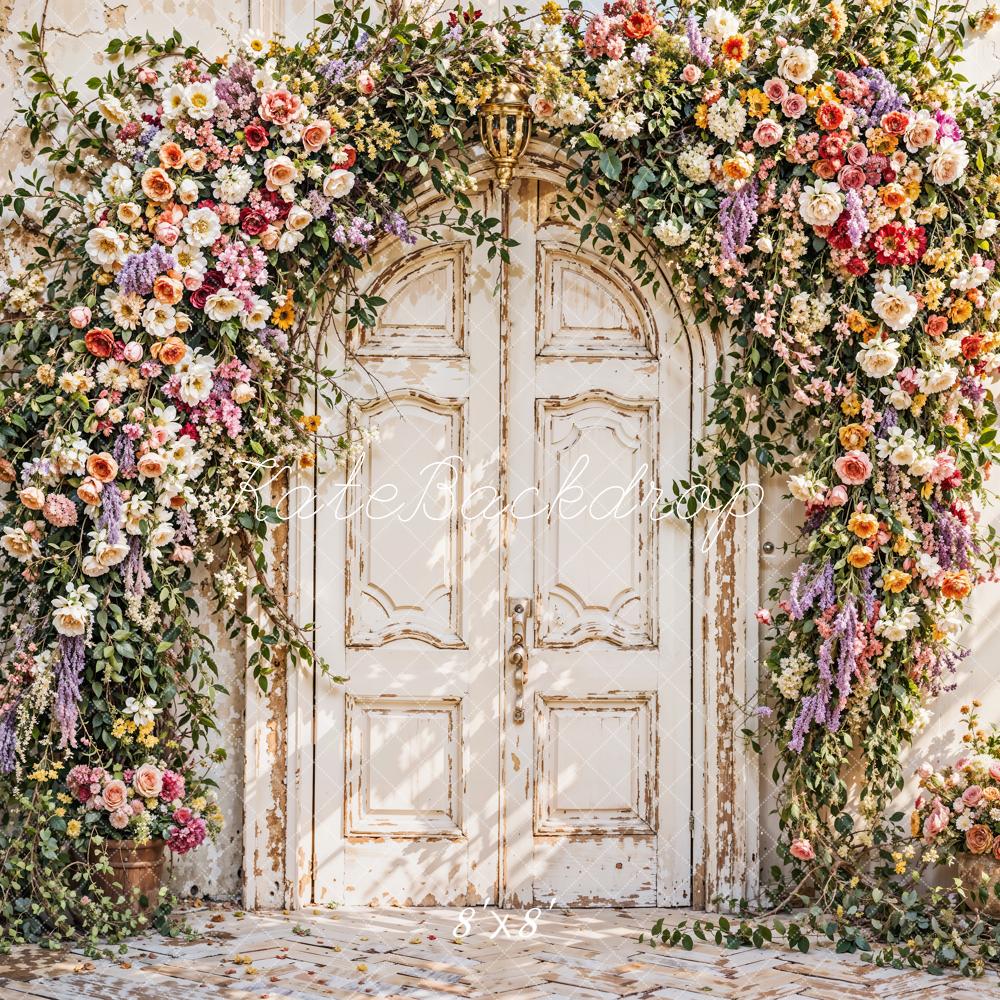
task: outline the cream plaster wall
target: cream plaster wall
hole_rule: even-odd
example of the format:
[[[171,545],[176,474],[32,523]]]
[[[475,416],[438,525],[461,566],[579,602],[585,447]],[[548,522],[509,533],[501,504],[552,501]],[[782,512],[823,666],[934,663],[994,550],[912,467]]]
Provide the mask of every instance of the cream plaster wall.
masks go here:
[[[7,172],[32,169],[32,154],[21,131],[11,123],[15,107],[25,94],[23,54],[16,34],[45,17],[47,49],[56,73],[82,81],[107,68],[108,60],[99,52],[110,38],[124,34],[163,33],[179,28],[186,42],[197,42],[209,51],[224,47],[226,34],[238,34],[250,24],[297,37],[305,32],[324,5],[305,0],[251,0],[209,3],[185,0],[0,0],[0,126],[0,171],[5,189]],[[215,895],[236,895],[240,889],[242,852],[243,684],[244,649],[228,643],[223,632],[207,624],[217,644],[224,682],[231,694],[219,699],[221,741],[230,757],[216,772],[228,825],[218,844],[177,863],[172,876],[179,890]],[[990,716],[1000,719],[1000,637],[1000,586],[980,588],[973,602],[973,622],[964,637],[974,650],[957,677],[957,690],[940,698],[934,719],[910,756],[916,759],[944,751],[955,737],[959,704],[973,696],[981,697]],[[775,543],[775,553],[761,556],[761,595],[794,566],[782,550],[783,543],[794,537],[799,508],[783,499],[783,483],[768,482],[761,512],[760,541]],[[978,38],[970,47],[974,77],[985,80],[1000,70],[1000,42]],[[762,779],[761,846],[765,857],[777,828],[768,812],[773,793],[766,778]],[[502,5],[494,0],[482,4],[487,17]],[[985,515],[1000,528],[999,504]],[[541,3],[528,3],[531,10]]]

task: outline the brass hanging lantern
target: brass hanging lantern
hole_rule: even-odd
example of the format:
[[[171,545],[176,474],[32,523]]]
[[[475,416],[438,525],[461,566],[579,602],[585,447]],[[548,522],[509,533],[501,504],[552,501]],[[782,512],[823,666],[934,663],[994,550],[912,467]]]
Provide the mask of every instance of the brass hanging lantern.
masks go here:
[[[515,165],[526,149],[531,135],[532,114],[521,85],[511,81],[505,81],[499,87],[492,99],[482,106],[479,113],[480,134],[484,147],[494,162],[497,181],[501,190],[507,190],[511,182]]]

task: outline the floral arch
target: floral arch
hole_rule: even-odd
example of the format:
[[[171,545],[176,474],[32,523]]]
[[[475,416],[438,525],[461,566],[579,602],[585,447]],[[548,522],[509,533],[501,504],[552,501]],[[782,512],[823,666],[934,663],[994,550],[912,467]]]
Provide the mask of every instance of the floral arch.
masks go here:
[[[998,959],[998,930],[941,890],[916,893],[913,874],[941,857],[933,841],[952,817],[937,799],[914,841],[882,814],[903,778],[898,757],[964,653],[957,640],[969,592],[992,575],[997,548],[977,523],[996,434],[992,379],[1000,368],[995,240],[999,226],[996,99],[960,76],[962,40],[993,25],[997,12],[879,0],[750,4],[737,14],[722,6],[655,7],[644,0],[619,0],[593,16],[547,3],[539,19],[484,22],[475,9],[388,8],[383,19],[341,3],[300,43],[249,35],[214,62],[173,36],[117,39],[106,49],[113,67],[78,90],[47,66],[43,29],[23,33],[36,93],[22,113],[30,140],[54,171],[22,179],[2,204],[22,221],[33,255],[8,262],[3,329],[12,363],[3,374],[0,479],[8,485],[0,538],[5,664],[0,712],[1,846],[15,860],[1,902],[13,940],[127,931],[97,882],[91,853],[123,835],[165,839],[176,852],[195,848],[222,820],[193,749],[211,748],[216,665],[195,617],[191,565],[211,562],[216,597],[234,635],[249,636],[251,677],[265,693],[292,668],[323,670],[267,554],[281,516],[270,493],[275,467],[310,469],[351,451],[350,440],[328,436],[316,411],[339,404],[336,372],[325,369],[317,330],[371,325],[381,302],[358,291],[357,277],[378,239],[459,228],[502,260],[509,247],[498,221],[475,211],[467,197],[478,116],[500,173],[511,168],[530,118],[568,153],[563,206],[598,251],[631,268],[655,291],[684,298],[716,352],[698,468],[674,493],[677,512],[727,505],[756,471],[784,474],[805,511],[798,572],[756,615],[770,641],[760,696],[745,728],[750,746],[776,745],[782,866],[745,912],[765,920],[696,925],[693,932],[760,944],[776,932],[804,951],[811,931],[887,962],[951,964],[974,974]],[[414,175],[453,201],[453,212],[414,224],[404,213],[418,193]],[[711,612],[739,622],[741,596],[724,574],[708,572]],[[850,811],[846,774],[858,754],[869,777],[860,807]],[[768,905],[813,904],[800,924],[767,922]],[[252,754],[282,693],[264,702]],[[688,931],[658,929],[657,937],[689,945]],[[671,261],[671,282],[662,282],[659,256]]]

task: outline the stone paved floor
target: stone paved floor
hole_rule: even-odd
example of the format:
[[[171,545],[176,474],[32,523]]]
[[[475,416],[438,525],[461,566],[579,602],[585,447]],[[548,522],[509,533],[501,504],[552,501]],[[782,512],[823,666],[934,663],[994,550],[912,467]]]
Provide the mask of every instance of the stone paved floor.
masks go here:
[[[52,1000],[178,1000],[192,996],[209,1000],[258,1000],[379,997],[437,1000],[472,997],[508,1000],[613,1000],[621,997],[672,1000],[874,1000],[970,1000],[1000,995],[996,978],[972,981],[875,968],[824,950],[793,956],[783,951],[725,950],[701,944],[693,952],[653,950],[637,941],[658,914],[649,910],[553,910],[543,912],[533,935],[522,911],[478,911],[459,942],[454,937],[460,915],[456,910],[307,910],[296,913],[243,914],[227,907],[193,909],[187,916],[194,933],[189,939],[145,938],[133,943],[121,961],[90,961],[75,953],[52,954],[29,948],[0,961],[0,1000],[25,1000],[30,997]],[[685,914],[667,911],[668,918],[679,921]]]

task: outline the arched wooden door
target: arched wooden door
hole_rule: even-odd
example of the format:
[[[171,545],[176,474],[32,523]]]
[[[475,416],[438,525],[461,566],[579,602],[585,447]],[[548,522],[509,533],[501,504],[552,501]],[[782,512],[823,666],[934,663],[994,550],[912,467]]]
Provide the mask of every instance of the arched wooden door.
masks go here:
[[[301,810],[312,837],[299,836],[303,897],[348,904],[409,905],[682,905],[691,901],[692,605],[691,535],[687,524],[661,515],[657,497],[689,469],[692,428],[692,349],[665,308],[615,265],[579,245],[575,231],[553,215],[555,188],[546,180],[520,179],[506,196],[484,182],[479,207],[500,218],[518,244],[504,267],[459,233],[436,244],[391,245],[379,256],[369,278],[386,303],[377,326],[346,346],[356,360],[348,381],[349,421],[360,458],[344,477],[322,476],[314,529],[314,611],[319,651],[350,681],[341,688],[316,680],[311,809]]]

